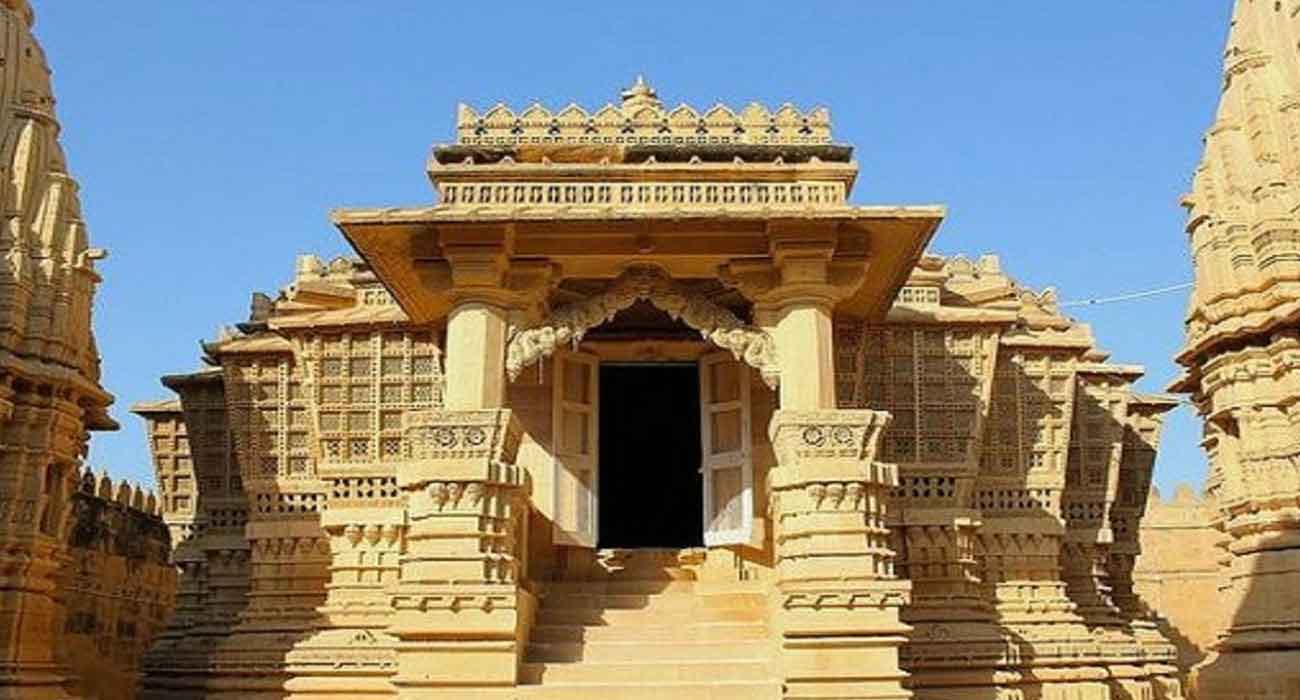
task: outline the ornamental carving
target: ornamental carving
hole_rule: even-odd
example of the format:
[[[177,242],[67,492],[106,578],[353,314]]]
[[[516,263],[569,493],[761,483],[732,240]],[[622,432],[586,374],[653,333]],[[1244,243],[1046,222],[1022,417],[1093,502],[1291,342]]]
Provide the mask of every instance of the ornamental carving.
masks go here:
[[[773,338],[763,330],[746,324],[728,309],[685,289],[657,267],[640,265],[630,267],[603,292],[593,297],[557,308],[540,326],[515,331],[508,343],[506,369],[511,380],[517,379],[523,369],[552,354],[563,344],[577,345],[588,331],[606,322],[638,301],[647,301],[673,318],[699,331],[705,339],[758,370],[768,386],[775,389],[779,380],[776,345]]]
[[[518,425],[512,418],[509,411],[484,410],[476,411],[432,410],[406,413],[404,420],[405,460],[453,459],[480,459],[503,463],[512,463],[522,435]]]
[[[737,112],[721,103],[703,111],[684,104],[671,109],[665,108],[653,89],[639,78],[635,84],[623,92],[621,105],[608,104],[592,113],[573,103],[555,113],[540,104],[534,104],[517,113],[501,103],[481,113],[466,105],[460,105],[457,116],[457,142],[466,145],[498,145],[548,143],[629,144],[825,144],[831,141],[829,110],[819,107],[805,112],[787,103],[774,110],[754,102]]]
[[[774,419],[770,429],[772,443],[776,449],[779,462],[785,466],[815,461],[828,464],[841,463],[863,469],[869,466],[880,467],[882,474],[890,470],[875,462],[881,437],[892,417],[888,413],[867,410],[829,410],[825,411],[780,411]],[[884,476],[883,480],[893,483],[896,478]]]

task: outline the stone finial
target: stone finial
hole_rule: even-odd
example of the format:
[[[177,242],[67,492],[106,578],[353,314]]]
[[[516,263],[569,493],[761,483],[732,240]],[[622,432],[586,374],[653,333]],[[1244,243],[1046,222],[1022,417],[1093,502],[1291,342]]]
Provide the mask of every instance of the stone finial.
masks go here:
[[[113,500],[113,483],[107,472],[101,472],[98,478],[98,484],[96,490],[97,497],[107,501]]]
[[[124,481],[118,484],[115,498],[114,500],[119,504],[128,507],[131,505],[132,491],[131,486],[128,482]]]
[[[638,75],[633,85],[621,92],[622,103],[625,108],[647,107],[658,108],[663,106],[658,98],[657,92],[646,83],[642,75]]]
[[[997,274],[1001,272],[1000,256],[993,254],[985,254],[979,256],[977,264],[980,271],[986,273],[993,274]]]
[[[130,507],[135,510],[143,512],[145,509],[145,501],[144,492],[138,484],[132,486],[131,493]]]

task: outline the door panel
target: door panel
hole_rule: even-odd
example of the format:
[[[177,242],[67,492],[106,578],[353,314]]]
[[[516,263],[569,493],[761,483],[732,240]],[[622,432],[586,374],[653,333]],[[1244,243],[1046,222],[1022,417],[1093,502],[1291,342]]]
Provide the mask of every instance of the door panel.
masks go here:
[[[553,413],[555,444],[554,484],[555,490],[555,536],[557,543],[595,548],[598,529],[597,520],[598,466],[598,401],[599,361],[595,355],[572,352],[560,352],[555,355],[554,367],[555,375]]]
[[[709,354],[700,360],[702,453],[701,471],[704,476],[704,541],[708,546],[750,543],[754,534],[752,437],[751,433],[749,368],[738,361],[728,352]]]

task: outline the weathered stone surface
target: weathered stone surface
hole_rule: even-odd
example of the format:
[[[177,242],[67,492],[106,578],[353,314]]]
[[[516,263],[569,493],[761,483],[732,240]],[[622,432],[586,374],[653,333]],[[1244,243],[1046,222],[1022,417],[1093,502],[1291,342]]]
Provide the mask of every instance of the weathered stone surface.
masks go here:
[[[1223,583],[1219,573],[1222,534],[1212,527],[1206,502],[1188,486],[1182,484],[1171,497],[1164,497],[1153,488],[1148,500],[1140,534],[1140,553],[1133,571],[1134,589],[1142,605],[1159,616],[1161,628],[1178,648],[1181,668],[1188,669],[1203,660],[1211,650],[1224,623],[1225,606],[1219,592]]]
[[[1211,463],[1206,488],[1207,508],[1223,539],[1221,607],[1225,612],[1219,641],[1194,674],[1200,697],[1207,700],[1300,698],[1300,530],[1296,513],[1300,476],[1295,467],[1300,441],[1296,363],[1300,348],[1295,322],[1300,318],[1300,247],[1297,196],[1300,192],[1300,147],[1297,143],[1296,95],[1300,88],[1300,52],[1295,37],[1300,26],[1299,3],[1237,0],[1225,53],[1223,90],[1214,124],[1206,133],[1204,154],[1184,203],[1189,211],[1187,230],[1195,272],[1184,345],[1176,358],[1186,372],[1173,388],[1188,393],[1205,421],[1204,446]]]
[[[0,198],[0,410],[0,644],[0,697],[33,700],[74,697],[133,698],[140,658],[171,611],[176,576],[168,562],[168,537],[156,513],[156,498],[134,487],[83,473],[89,431],[116,428],[106,411],[113,399],[100,385],[99,359],[91,326],[92,297],[100,279],[94,265],[106,252],[89,246],[75,182],[60,146],[48,65],[32,30],[35,16],[27,0],[4,0],[0,10],[0,171],[4,172]]]

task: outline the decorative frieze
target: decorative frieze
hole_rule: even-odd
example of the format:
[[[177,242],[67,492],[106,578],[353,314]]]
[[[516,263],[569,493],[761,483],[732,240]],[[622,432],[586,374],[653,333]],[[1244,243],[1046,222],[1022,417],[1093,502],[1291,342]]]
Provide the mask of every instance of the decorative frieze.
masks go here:
[[[481,208],[490,207],[553,209],[581,206],[615,206],[622,210],[702,210],[712,212],[758,208],[777,210],[835,209],[846,205],[847,193],[845,183],[816,181],[787,183],[777,182],[723,182],[701,179],[645,181],[623,183],[604,181],[575,182],[566,178],[544,181],[445,182],[439,186],[441,207]]]

